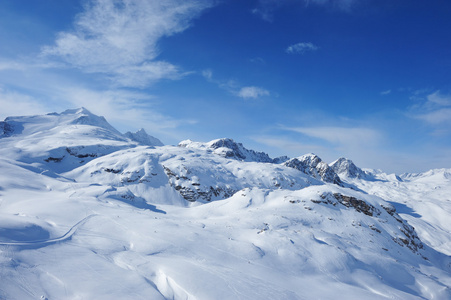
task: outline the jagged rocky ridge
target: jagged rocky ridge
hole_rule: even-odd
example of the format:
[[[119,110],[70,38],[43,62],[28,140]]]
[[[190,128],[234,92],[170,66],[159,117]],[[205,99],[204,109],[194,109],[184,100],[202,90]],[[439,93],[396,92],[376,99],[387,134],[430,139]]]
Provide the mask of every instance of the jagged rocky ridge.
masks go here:
[[[342,185],[342,183],[339,177],[329,165],[322,161],[317,155],[313,154],[308,154],[291,159],[283,163],[283,165],[296,169],[308,175],[323,181],[326,182],[335,184]]]
[[[272,159],[269,155],[263,152],[259,152],[245,148],[242,143],[238,143],[233,140],[234,139],[226,138],[219,139],[213,140],[207,143],[194,142],[190,140],[186,140],[179,143],[179,147],[205,149],[211,150],[214,153],[223,157],[237,160],[242,161],[247,161],[267,163],[274,163],[278,164],[283,162],[289,159],[287,156],[283,156]]]

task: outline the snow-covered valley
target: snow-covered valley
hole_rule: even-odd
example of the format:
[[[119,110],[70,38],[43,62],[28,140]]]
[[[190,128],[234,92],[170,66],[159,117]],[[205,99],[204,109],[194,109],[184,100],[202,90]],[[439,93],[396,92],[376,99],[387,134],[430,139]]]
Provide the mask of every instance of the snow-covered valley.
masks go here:
[[[249,150],[229,138],[204,143],[183,140],[178,146],[163,146],[160,141],[144,132],[121,134],[103,119],[82,108],[40,116],[7,118],[0,127],[0,299],[359,299],[451,299],[451,169],[432,170],[426,173],[397,175],[359,168],[346,158],[327,164],[313,153],[290,159],[286,157],[271,158],[265,153]]]

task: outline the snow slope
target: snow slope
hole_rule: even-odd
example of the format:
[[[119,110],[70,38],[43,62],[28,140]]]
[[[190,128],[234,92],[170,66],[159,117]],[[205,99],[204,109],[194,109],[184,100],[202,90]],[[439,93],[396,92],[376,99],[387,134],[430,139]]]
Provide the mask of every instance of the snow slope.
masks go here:
[[[376,195],[392,203],[400,214],[404,218],[415,227],[421,239],[436,250],[451,256],[451,169],[436,169],[424,173],[414,174],[404,174],[400,176],[378,172],[373,173],[369,179],[360,179],[341,176],[345,181],[370,194]]]
[[[121,149],[133,147],[140,144],[135,135],[129,134],[133,139],[121,134],[107,122],[105,118],[94,115],[84,108],[67,110],[61,113],[52,113],[40,116],[7,117],[4,122],[0,122],[0,127],[9,129],[0,133],[0,156],[40,166],[46,169],[58,172],[67,171],[95,158]],[[147,138],[145,145],[151,145],[150,141],[155,141],[157,146],[161,144],[157,139],[147,135],[144,131],[140,131],[141,138]]]
[[[449,205],[434,209],[434,216],[418,203],[410,204],[410,199],[423,198],[424,204],[438,203],[449,195],[449,171],[435,171],[430,174],[403,175],[400,182],[377,179],[376,174],[373,181],[342,176],[343,186],[328,182],[316,173],[308,174],[302,170],[264,159],[268,155],[225,143],[236,153],[228,157],[229,150],[210,147],[219,141],[207,143],[182,142],[182,147],[170,146],[152,147],[132,140],[106,126],[97,116],[91,117],[82,109],[47,116],[25,117],[3,123],[2,128],[14,128],[0,139],[0,299],[337,299],[337,295],[343,299],[451,299],[451,261],[446,244],[433,244],[440,238],[428,239],[426,233],[441,235],[440,241],[449,241],[448,225]],[[89,149],[95,156],[80,157],[67,154],[59,161],[44,161],[54,149]],[[89,123],[73,125],[80,115],[88,115]],[[421,210],[421,218],[406,209],[412,205]],[[428,197],[433,186],[443,193]],[[399,202],[407,193],[406,204]]]

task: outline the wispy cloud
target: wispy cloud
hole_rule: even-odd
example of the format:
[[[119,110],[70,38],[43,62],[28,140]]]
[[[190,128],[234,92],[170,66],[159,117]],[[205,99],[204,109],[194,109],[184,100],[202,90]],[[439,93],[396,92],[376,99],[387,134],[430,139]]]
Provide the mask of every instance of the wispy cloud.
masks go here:
[[[299,133],[296,139],[297,143],[305,143],[310,144],[312,148],[309,152],[313,152],[326,161],[330,162],[341,156],[351,158],[356,162],[361,163],[365,167],[374,167],[377,165],[373,165],[376,161],[382,165],[386,165],[386,163],[382,163],[386,154],[383,146],[386,138],[382,132],[376,129],[365,127],[316,126],[309,127],[282,127],[283,130]]]
[[[392,90],[390,89],[383,91],[379,94],[383,95],[387,95],[391,94]]]
[[[196,121],[188,119],[176,119],[162,114],[158,112],[154,104],[157,101],[154,96],[139,92],[120,90],[116,90],[100,91],[77,87],[63,87],[57,93],[67,95],[66,100],[71,107],[86,107],[94,113],[105,116],[113,125],[117,126],[119,130],[129,130],[130,126],[144,127],[150,133],[165,137],[171,137],[178,138],[177,134],[173,130],[184,125],[195,123]]]
[[[274,148],[279,150],[280,155],[284,155],[299,156],[308,153],[324,153],[326,149],[323,146],[314,144],[308,144],[292,140],[288,138],[284,137],[277,136],[254,136],[250,138],[258,143]]]
[[[41,69],[58,68],[65,67],[61,64],[56,62],[48,62],[50,61],[42,62],[38,62],[34,61],[32,62],[28,61],[28,62],[23,58],[19,61],[20,60],[16,60],[6,59],[0,58],[0,71],[27,71],[31,69]]]
[[[118,85],[123,86],[143,87],[156,80],[163,79],[177,79],[184,75],[180,68],[166,61],[158,60],[159,53],[158,42],[162,37],[169,36],[183,31],[189,27],[193,18],[197,17],[201,12],[212,5],[212,1],[194,0],[184,1],[180,0],[152,1],[105,0],[91,0],[84,6],[84,11],[77,16],[74,22],[72,31],[60,32],[53,46],[47,46],[42,48],[42,55],[47,58],[52,57],[57,58],[85,72],[96,73],[104,73]]]
[[[212,70],[207,69],[202,71],[202,75],[207,81],[218,85],[222,89],[226,90],[232,94],[244,99],[256,99],[265,96],[270,96],[270,92],[266,89],[261,87],[253,86],[241,86],[237,81],[233,80],[219,80],[214,78]]]
[[[286,48],[285,52],[291,54],[303,54],[309,51],[315,51],[319,49],[318,47],[310,42],[299,42],[301,43],[293,44]]]
[[[0,87],[0,120],[9,116],[22,115],[32,115],[63,111],[69,108],[85,107],[95,114],[105,116],[108,121],[121,132],[143,128],[149,133],[167,140],[177,141],[184,138],[183,129],[197,121],[192,119],[175,118],[159,112],[159,103],[160,99],[147,93],[122,89],[111,89],[107,90],[87,88],[76,83],[63,80],[50,80],[46,79],[39,82],[41,86],[21,85],[17,89]],[[45,73],[40,74],[45,77]]]
[[[446,107],[448,108],[442,108],[429,112],[417,115],[416,117],[429,123],[434,125],[438,125],[446,123],[450,123],[451,125],[451,107]]]
[[[324,140],[330,143],[335,144],[341,146],[370,145],[374,145],[379,143],[383,137],[376,129],[358,127],[354,128],[340,127],[288,127],[284,129],[307,135],[307,136]]]
[[[451,94],[447,95],[444,95],[439,92],[441,91],[435,91],[434,93],[430,94],[427,96],[427,100],[431,103],[438,104],[436,105],[443,106],[451,106]]]
[[[250,59],[250,62],[258,65],[265,65],[266,63],[266,62],[263,58],[259,57],[255,57],[255,58]]]
[[[417,92],[412,99],[420,102],[419,104],[415,105],[410,108],[410,115],[414,118],[422,120],[433,126],[438,126],[436,132],[449,132],[449,129],[443,130],[442,126],[447,126],[451,125],[451,94],[444,94],[438,90],[434,92],[427,95],[422,94]]]
[[[384,146],[386,137],[382,132],[376,129],[365,127],[345,127],[333,126],[323,127],[319,126],[303,127],[288,127],[280,126],[277,135],[265,135],[252,137],[253,140],[269,147],[279,155],[288,155],[292,157],[296,157],[308,153],[314,153],[327,162],[331,162],[340,157],[347,157],[352,159],[362,167],[384,167],[389,170],[394,168],[389,164],[394,161]]]
[[[306,4],[307,5],[313,4],[317,5],[330,6],[336,9],[337,9],[348,12],[352,9],[355,4],[359,2],[358,0],[303,0]]]
[[[271,93],[267,90],[260,87],[252,86],[246,86],[248,87],[243,87],[238,91],[237,95],[242,98],[247,99],[256,99],[263,96],[269,96],[270,94]]]
[[[340,11],[351,12],[353,8],[356,4],[361,3],[357,0],[259,0],[257,7],[252,10],[252,13],[261,17],[264,21],[272,22],[274,17],[274,11],[280,7],[284,5],[303,5],[307,7],[311,5],[315,5],[327,7]]]

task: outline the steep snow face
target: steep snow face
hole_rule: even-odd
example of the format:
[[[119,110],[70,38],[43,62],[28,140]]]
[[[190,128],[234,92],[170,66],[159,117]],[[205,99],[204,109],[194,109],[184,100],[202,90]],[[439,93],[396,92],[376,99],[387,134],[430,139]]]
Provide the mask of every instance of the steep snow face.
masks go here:
[[[266,153],[247,149],[240,143],[238,143],[231,139],[227,138],[220,139],[214,140],[207,143],[194,142],[190,140],[186,140],[179,143],[179,147],[192,148],[211,150],[215,154],[226,158],[233,159],[241,161],[253,162],[274,163],[280,163],[288,160],[288,157],[283,156],[275,159],[270,158]]]
[[[341,185],[341,180],[331,167],[321,160],[317,155],[313,154],[307,154],[296,158],[291,159],[282,164],[285,166],[296,169],[306,174],[325,182]]]
[[[164,146],[164,144],[158,139],[152,136],[147,134],[147,132],[143,129],[141,129],[135,133],[130,132],[126,132],[124,135],[132,140],[137,142],[141,145],[152,146]]]
[[[353,178],[365,178],[371,175],[365,173],[362,169],[358,168],[351,160],[344,158],[339,158],[339,159],[335,161],[328,165],[332,168],[332,170],[340,176],[343,176]]]

